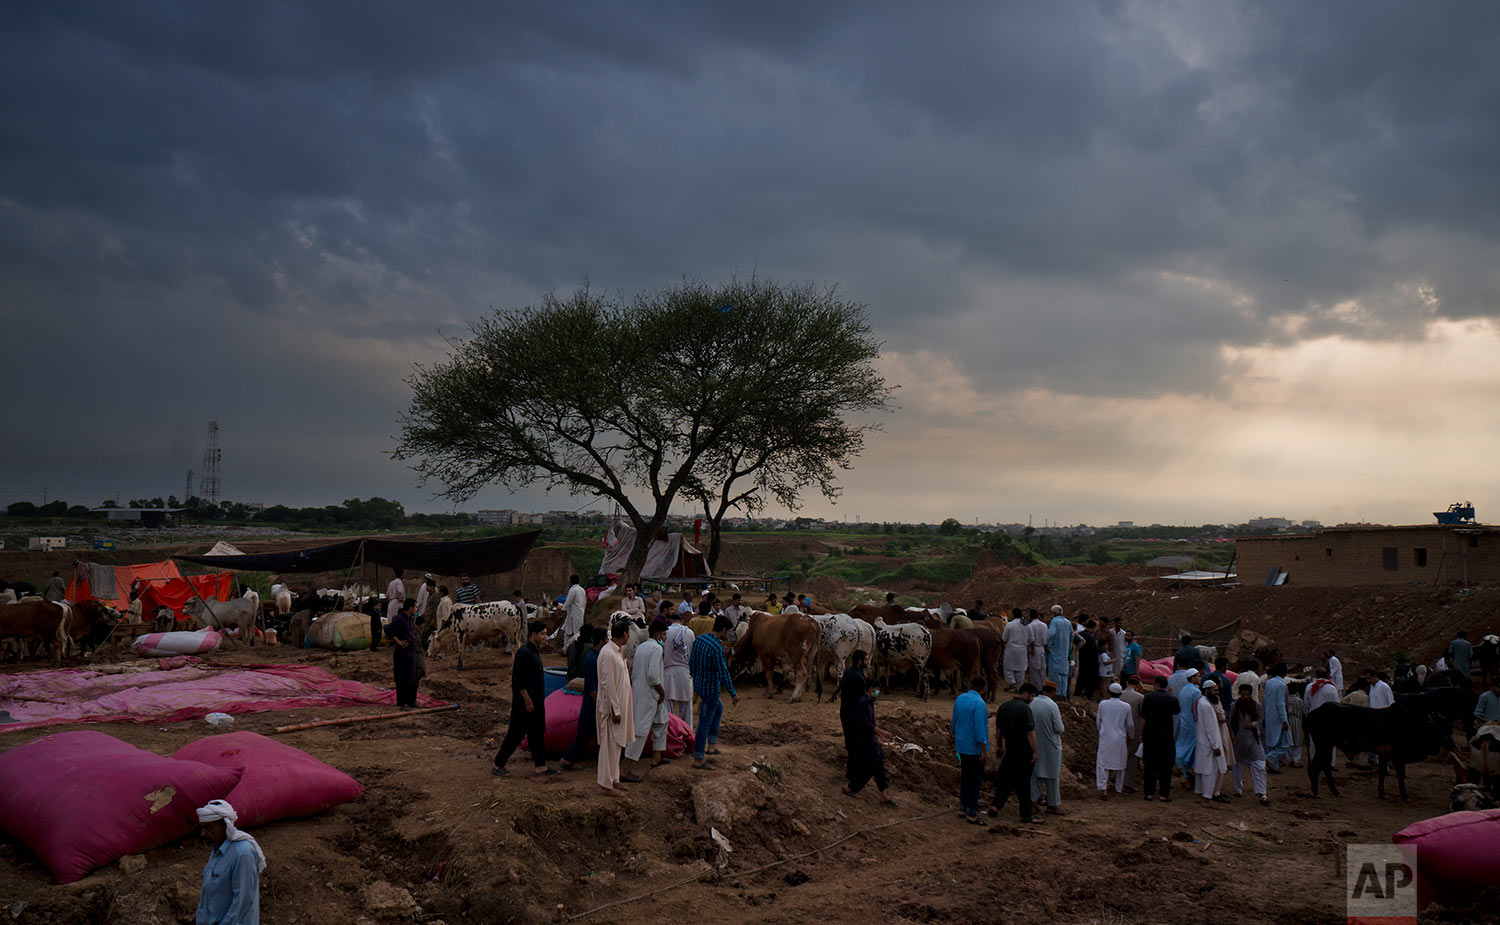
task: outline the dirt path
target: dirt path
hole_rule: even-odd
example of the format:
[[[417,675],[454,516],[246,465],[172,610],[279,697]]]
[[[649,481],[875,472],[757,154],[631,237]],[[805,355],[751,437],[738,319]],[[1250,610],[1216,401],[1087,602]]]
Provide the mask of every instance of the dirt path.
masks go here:
[[[280,737],[351,773],[368,788],[361,800],[314,818],[276,823],[256,832],[270,860],[263,891],[263,920],[277,924],[413,920],[399,891],[406,891],[431,922],[549,922],[705,872],[701,880],[593,917],[587,921],[715,920],[737,922],[1052,920],[1058,922],[1193,921],[1231,909],[1236,920],[1308,922],[1343,920],[1343,877],[1336,864],[1340,842],[1384,842],[1405,824],[1445,812],[1452,774],[1436,760],[1410,769],[1411,804],[1376,800],[1372,776],[1342,771],[1343,797],[1311,799],[1301,771],[1272,776],[1269,809],[1244,798],[1226,806],[1200,804],[1184,791],[1169,807],[1129,797],[1100,802],[1092,791],[1092,720],[1066,709],[1067,765],[1087,776],[1088,786],[1065,781],[1065,817],[1022,828],[1012,805],[985,829],[955,818],[957,767],[946,741],[951,700],[916,701],[900,692],[881,698],[879,724],[920,750],[886,749],[897,807],[840,795],[843,751],[835,707],[806,700],[793,705],[753,687],[726,713],[719,770],[704,773],[674,761],[617,801],[597,794],[592,769],[539,780],[492,778],[488,767],[508,712],[509,659],[486,650],[459,672],[449,662],[434,663],[425,691],[464,704],[457,712],[372,724],[310,730]],[[17,923],[190,921],[205,849],[192,839],[148,852],[145,871],[127,876],[114,866],[62,887],[18,844],[0,840],[0,913]],[[273,649],[276,661],[322,663],[341,676],[388,685],[388,652],[340,655]],[[210,731],[191,723],[163,727],[110,724],[91,727],[164,754]],[[725,866],[694,806],[693,787],[708,782],[734,810],[720,827],[733,848]],[[306,710],[241,717],[234,728],[267,733],[273,726],[357,711]],[[744,871],[830,844],[855,831],[910,820],[853,837],[825,851],[751,875]],[[268,650],[227,652],[224,662],[263,663]],[[46,733],[36,730],[0,736],[6,748]],[[524,753],[511,766],[524,772]]]

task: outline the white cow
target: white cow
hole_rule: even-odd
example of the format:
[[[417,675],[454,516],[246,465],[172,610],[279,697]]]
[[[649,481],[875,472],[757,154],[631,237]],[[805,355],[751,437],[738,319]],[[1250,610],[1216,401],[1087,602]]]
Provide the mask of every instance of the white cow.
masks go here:
[[[215,597],[211,596],[205,599],[193,598],[184,605],[183,612],[193,617],[199,628],[225,631],[237,627],[240,639],[246,639],[253,647],[253,635],[258,608],[258,601],[245,597],[223,602],[218,601]],[[230,639],[226,631],[226,640]]]
[[[822,629],[820,649],[814,658],[814,673],[817,695],[821,697],[823,676],[829,666],[833,667],[835,681],[842,677],[848,658],[855,650],[864,650],[869,658],[875,656],[877,640],[875,628],[871,624],[844,614],[809,615]]]
[[[630,625],[626,643],[622,647],[622,653],[628,668],[633,669],[633,658],[636,648],[649,638],[649,625],[643,616],[635,615],[622,611],[616,611],[611,614],[607,625],[612,628],[616,622],[625,621]]]
[[[912,668],[917,668],[919,680],[919,698],[926,699],[927,695],[926,667],[931,655],[931,633],[926,627],[916,623],[889,625],[881,617],[875,620],[877,660],[882,680],[886,682],[891,671],[904,672]]]
[[[292,609],[293,596],[290,588],[282,583],[272,584],[272,592],[276,610],[279,615],[291,614]]]

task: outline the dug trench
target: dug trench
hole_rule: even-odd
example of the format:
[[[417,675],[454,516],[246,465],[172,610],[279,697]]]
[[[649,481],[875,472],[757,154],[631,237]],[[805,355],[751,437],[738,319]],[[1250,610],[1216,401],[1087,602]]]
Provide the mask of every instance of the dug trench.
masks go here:
[[[488,771],[509,713],[509,659],[497,649],[466,657],[464,672],[446,660],[430,662],[426,691],[463,704],[457,712],[286,733],[281,739],[351,773],[367,788],[361,799],[318,816],[275,823],[255,830],[271,862],[263,881],[263,922],[559,922],[624,899],[584,921],[696,920],[746,922],[1055,920],[1198,922],[1208,909],[1234,909],[1240,918],[1274,922],[1343,921],[1344,886],[1339,853],[1345,843],[1388,843],[1393,830],[1446,811],[1452,775],[1438,759],[1410,768],[1411,804],[1376,799],[1372,776],[1340,770],[1343,797],[1311,799],[1301,770],[1271,776],[1271,808],[1246,798],[1205,806],[1178,784],[1177,799],[1168,807],[1132,796],[1100,801],[1093,787],[1094,720],[1087,705],[1065,704],[1064,816],[1022,826],[1014,802],[982,828],[956,817],[957,763],[948,737],[951,697],[919,701],[904,689],[883,694],[876,706],[896,806],[843,795],[843,747],[836,706],[745,687],[737,707],[727,704],[716,770],[698,771],[679,758],[614,799],[598,792],[593,768],[532,780],[524,751],[511,760],[512,778],[496,779]],[[206,847],[192,837],[145,853],[144,868],[127,873],[116,864],[62,887],[18,844],[0,840],[0,919],[20,923],[105,922],[190,923]],[[385,685],[388,652],[340,655],[278,648],[274,661],[318,661],[340,675]],[[211,731],[200,723],[166,726],[103,724],[91,727],[164,755]],[[346,711],[308,710],[240,716],[233,728],[268,733],[279,725],[389,709],[373,707]],[[264,663],[267,649],[216,654],[221,662]],[[0,735],[5,748],[47,733],[34,730]]]

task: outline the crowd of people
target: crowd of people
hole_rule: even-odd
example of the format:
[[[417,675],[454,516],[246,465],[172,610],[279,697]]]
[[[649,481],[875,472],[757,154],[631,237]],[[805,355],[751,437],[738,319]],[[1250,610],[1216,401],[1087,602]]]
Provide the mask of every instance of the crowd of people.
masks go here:
[[[590,754],[595,755],[599,790],[614,797],[622,794],[619,785],[643,783],[648,770],[666,764],[668,715],[690,722],[692,699],[699,698],[692,768],[713,770],[726,692],[735,706],[739,701],[725,652],[733,621],[723,613],[713,617],[712,631],[695,635],[687,622],[698,614],[697,608],[676,608],[650,619],[647,638],[636,646],[628,668],[623,651],[631,631],[629,619],[616,620],[607,627],[581,624],[577,636],[583,654],[578,668],[583,699],[573,739],[561,762],[562,771],[580,770]],[[512,672],[512,704],[509,728],[494,761],[493,774],[509,777],[508,763],[524,737],[534,744],[544,741],[546,725],[543,676],[539,648],[548,637],[545,620],[533,620],[528,626],[528,641],[516,654]],[[531,747],[535,775],[560,773],[547,763],[545,748]],[[642,607],[621,610],[634,615],[646,612]],[[649,764],[644,759],[648,745],[654,758]],[[626,599],[641,602],[629,588]],[[622,774],[622,759],[631,762]]]
[[[1185,635],[1173,657],[1171,674],[1142,679],[1142,645],[1120,619],[1069,618],[1057,604],[1047,620],[1036,611],[1013,610],[1002,634],[1001,673],[1012,696],[990,714],[986,679],[977,675],[953,703],[952,738],[961,773],[960,812],[969,822],[983,826],[979,794],[987,772],[994,782],[989,817],[1015,796],[1023,822],[1061,814],[1063,705],[1076,700],[1092,706],[1098,739],[1094,784],[1101,799],[1138,793],[1147,801],[1172,801],[1174,779],[1204,803],[1224,803],[1247,792],[1269,806],[1268,776],[1303,765],[1305,716],[1326,702],[1382,708],[1396,702],[1388,674],[1365,670],[1346,687],[1342,663],[1331,649],[1309,677],[1290,679],[1288,665],[1244,660],[1235,674],[1224,657],[1211,659]],[[649,637],[636,647],[629,667],[624,656],[630,621],[595,627],[582,621],[587,598],[575,575],[568,592],[558,597],[565,621],[552,638],[570,642],[567,677],[579,679],[584,700],[570,746],[555,769],[541,747],[531,751],[535,775],[579,770],[594,759],[599,790],[615,797],[665,763],[669,714],[694,727],[693,768],[713,769],[726,694],[739,704],[726,649],[735,620],[750,609],[737,592],[726,601],[711,591],[673,595],[626,585],[616,610],[648,621]],[[843,793],[856,798],[873,780],[882,800],[891,801],[875,707],[881,693],[867,651],[854,652],[837,688],[847,761]],[[403,598],[399,572],[388,590],[394,612],[384,634],[395,646],[398,704],[414,705],[424,624],[429,629],[457,597],[477,602],[478,591],[464,575],[457,596],[427,577],[416,599]],[[532,619],[513,661],[511,720],[492,767],[497,776],[509,776],[508,762],[524,739],[545,741],[546,711],[541,649],[549,637],[546,622]],[[769,595],[759,609],[777,612],[811,611],[808,595]],[[1471,653],[1462,631],[1443,656],[1457,671],[1467,667]],[[1500,723],[1499,690],[1481,698],[1476,717],[1481,724]],[[982,600],[966,611],[942,608],[953,627],[985,618]],[[710,617],[712,630],[695,634],[688,621]]]

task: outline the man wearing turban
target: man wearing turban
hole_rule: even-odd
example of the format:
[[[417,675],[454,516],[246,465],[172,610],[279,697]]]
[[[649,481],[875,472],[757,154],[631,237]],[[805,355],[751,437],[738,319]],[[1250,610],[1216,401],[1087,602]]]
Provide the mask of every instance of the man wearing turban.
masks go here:
[[[258,843],[251,835],[236,828],[237,812],[225,800],[214,800],[196,810],[203,835],[215,846],[204,870],[196,920],[199,925],[259,925],[259,879],[267,861]]]

